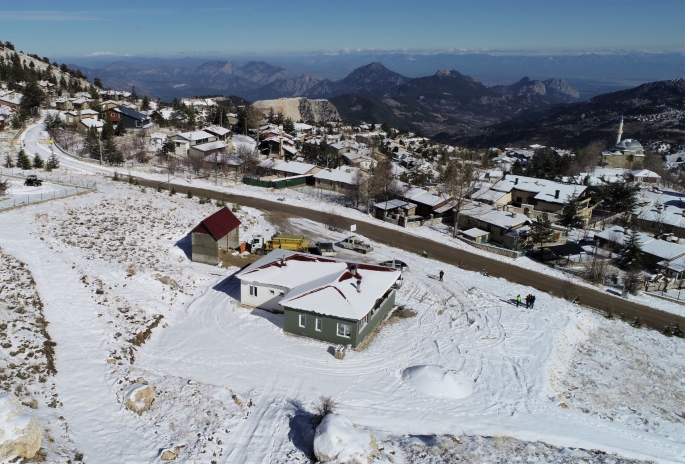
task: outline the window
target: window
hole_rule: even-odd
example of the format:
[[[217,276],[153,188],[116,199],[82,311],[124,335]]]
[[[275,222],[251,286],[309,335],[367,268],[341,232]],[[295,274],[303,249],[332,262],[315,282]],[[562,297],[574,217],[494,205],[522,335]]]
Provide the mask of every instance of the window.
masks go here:
[[[359,327],[359,331],[361,334],[361,332],[367,324],[368,320],[368,314],[367,314],[360,320]]]
[[[299,326],[301,327],[305,327],[306,325],[306,315],[301,314],[300,316],[299,314]]]
[[[351,330],[351,329],[350,325],[337,323],[337,335],[341,337],[350,338]]]
[[[250,296],[258,297],[257,296],[257,287],[255,286],[250,286]]]
[[[136,121],[136,127],[141,127],[141,123],[140,121]]]
[[[315,323],[315,330],[321,332],[322,330],[322,319],[320,318],[316,318]]]

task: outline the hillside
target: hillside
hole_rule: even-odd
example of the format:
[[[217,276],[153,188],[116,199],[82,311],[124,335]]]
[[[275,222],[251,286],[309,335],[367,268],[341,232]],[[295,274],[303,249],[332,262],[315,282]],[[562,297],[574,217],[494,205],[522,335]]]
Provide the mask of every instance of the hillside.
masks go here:
[[[608,144],[614,140],[617,122],[622,114],[625,119],[624,136],[637,139],[643,142],[662,140],[676,144],[685,142],[685,78],[643,84],[635,88],[601,95],[584,102],[558,105],[536,111],[530,111],[513,120],[491,125],[474,134],[454,138],[443,134],[438,137],[442,140],[471,146],[486,147],[513,144],[529,144],[534,143],[575,148],[586,146],[592,140],[605,140]]]
[[[579,92],[562,79],[556,78],[545,80],[546,81],[532,80],[527,77],[523,77],[520,81],[511,85],[500,85],[494,86],[490,89],[500,95],[533,95],[551,104],[558,103],[564,103],[577,101],[581,98]]]

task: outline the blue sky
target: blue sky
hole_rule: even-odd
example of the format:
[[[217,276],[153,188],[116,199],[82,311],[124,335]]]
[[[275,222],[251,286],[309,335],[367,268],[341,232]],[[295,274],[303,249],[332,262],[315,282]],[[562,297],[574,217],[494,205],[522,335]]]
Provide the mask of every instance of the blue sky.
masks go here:
[[[147,56],[266,54],[320,52],[354,52],[358,50],[424,50],[469,49],[555,53],[575,51],[620,50],[685,51],[685,0],[480,0],[458,1],[429,0],[359,1],[355,0],[279,1],[270,0],[232,1],[127,1],[103,2],[87,1],[1,0],[0,5],[0,40],[13,42],[22,51],[53,57],[83,57],[96,54]]]

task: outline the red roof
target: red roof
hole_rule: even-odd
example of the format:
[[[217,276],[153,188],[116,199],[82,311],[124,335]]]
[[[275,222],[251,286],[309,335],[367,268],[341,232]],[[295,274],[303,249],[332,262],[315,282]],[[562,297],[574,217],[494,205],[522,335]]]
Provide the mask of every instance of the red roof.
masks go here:
[[[200,224],[191,232],[198,233],[209,234],[216,240],[218,240],[235,229],[240,226],[241,222],[226,206],[218,211],[201,221]]]

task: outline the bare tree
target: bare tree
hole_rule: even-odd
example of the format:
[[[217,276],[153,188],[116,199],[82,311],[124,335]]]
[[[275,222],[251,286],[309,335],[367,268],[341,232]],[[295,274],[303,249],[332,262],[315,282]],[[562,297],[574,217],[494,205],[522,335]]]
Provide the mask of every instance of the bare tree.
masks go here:
[[[240,168],[244,175],[256,175],[259,170],[259,163],[260,165],[257,149],[251,150],[247,147],[241,144],[236,151],[237,156],[241,159],[241,164]]]
[[[460,214],[465,205],[470,202],[469,198],[475,188],[479,175],[476,162],[477,157],[476,153],[472,151],[468,151],[461,157],[448,163],[442,175],[441,193],[447,195],[453,199],[454,222],[453,237],[457,236],[458,227]]]

